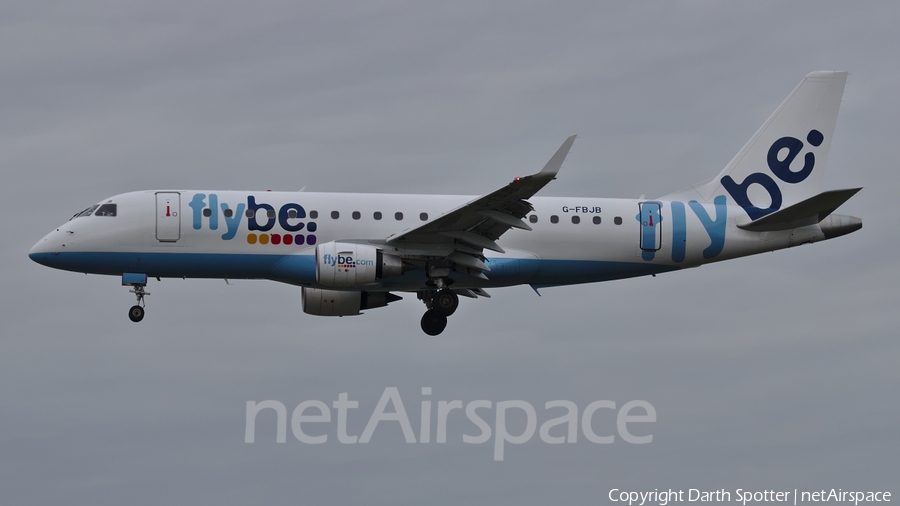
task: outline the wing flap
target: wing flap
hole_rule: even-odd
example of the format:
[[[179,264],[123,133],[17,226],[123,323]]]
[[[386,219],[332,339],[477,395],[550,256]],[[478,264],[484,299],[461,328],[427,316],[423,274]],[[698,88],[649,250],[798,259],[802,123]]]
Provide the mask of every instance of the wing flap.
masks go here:
[[[505,251],[494,241],[483,235],[477,233],[461,230],[440,231],[439,234],[446,237],[460,240],[469,244],[480,248],[487,249],[500,253],[505,253]]]
[[[514,228],[530,231],[533,229],[520,219],[506,213],[492,210],[483,210],[479,213],[497,222],[508,226]]]
[[[469,254],[466,254],[459,251],[455,251],[446,258],[451,261],[462,266],[483,271],[490,271],[490,269],[481,259]]]

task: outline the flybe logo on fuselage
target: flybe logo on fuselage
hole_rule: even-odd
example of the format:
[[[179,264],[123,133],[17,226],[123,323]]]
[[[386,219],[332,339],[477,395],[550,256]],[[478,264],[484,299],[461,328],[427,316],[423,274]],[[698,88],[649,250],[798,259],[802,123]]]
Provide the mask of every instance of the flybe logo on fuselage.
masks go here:
[[[212,230],[218,230],[220,225],[224,225],[225,231],[220,238],[232,241],[240,229],[242,221],[246,221],[246,228],[250,232],[247,236],[247,242],[251,244],[315,244],[317,226],[314,221],[305,221],[307,214],[305,209],[300,204],[294,203],[283,204],[276,212],[275,206],[257,201],[254,195],[248,195],[245,202],[238,203],[233,207],[228,203],[219,201],[218,195],[214,193],[207,194],[196,193],[188,205],[192,210],[192,228],[199,231],[205,226]]]
[[[770,175],[760,172],[749,174],[741,183],[737,183],[729,174],[721,178],[721,184],[738,205],[744,209],[752,220],[757,220],[780,209],[783,201],[782,193],[776,181]],[[782,181],[789,184],[798,184],[808,178],[815,166],[815,155],[811,152],[806,153],[803,160],[803,167],[797,171],[791,171],[791,165],[804,147],[804,143],[799,139],[792,137],[782,137],[772,144],[767,155],[767,164],[772,174]],[[761,208],[754,206],[748,195],[748,191],[752,184],[757,184],[763,187],[768,193],[771,200],[769,208]],[[820,131],[813,129],[806,135],[807,142],[815,147],[820,146],[824,140],[824,136]]]

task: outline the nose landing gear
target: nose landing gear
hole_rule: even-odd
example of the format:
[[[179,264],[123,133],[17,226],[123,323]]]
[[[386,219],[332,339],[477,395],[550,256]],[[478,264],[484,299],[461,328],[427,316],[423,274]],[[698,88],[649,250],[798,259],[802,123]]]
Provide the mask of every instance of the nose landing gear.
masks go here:
[[[143,274],[124,273],[122,277],[122,285],[134,287],[128,292],[136,294],[137,304],[131,307],[128,313],[129,319],[133,322],[138,323],[144,318],[145,312],[144,305],[145,307],[144,297],[151,294],[145,291],[145,287],[147,282],[147,276]]]
[[[135,294],[137,299],[137,304],[131,307],[128,314],[131,321],[136,323],[140,322],[144,318],[145,312],[144,305],[145,307],[144,297],[151,294],[143,289],[145,285],[132,285],[135,287],[129,292]]]

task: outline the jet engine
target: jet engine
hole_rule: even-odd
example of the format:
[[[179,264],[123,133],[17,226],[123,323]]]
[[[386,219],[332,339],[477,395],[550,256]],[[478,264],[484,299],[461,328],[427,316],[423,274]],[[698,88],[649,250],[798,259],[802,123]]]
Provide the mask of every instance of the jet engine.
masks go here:
[[[375,246],[367,244],[345,243],[333,241],[316,246],[316,279],[322,285],[338,287],[350,287],[361,286],[373,283],[381,279],[399,276],[402,272],[402,261],[399,257],[385,254]]]
[[[305,313],[320,316],[349,316],[361,314],[362,310],[383,307],[392,302],[402,299],[398,296],[387,292],[373,292],[332,290],[302,287],[302,308]]]

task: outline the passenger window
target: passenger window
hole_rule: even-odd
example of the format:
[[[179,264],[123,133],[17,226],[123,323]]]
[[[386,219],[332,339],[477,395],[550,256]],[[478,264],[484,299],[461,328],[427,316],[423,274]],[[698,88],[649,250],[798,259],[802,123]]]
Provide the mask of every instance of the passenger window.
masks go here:
[[[226,218],[230,218],[232,217],[234,212],[232,209],[228,208],[223,210],[223,213]]]
[[[419,216],[421,221],[427,221],[428,219],[428,214],[423,212]]]
[[[593,222],[593,224],[598,225],[601,223],[601,217],[599,216],[594,216],[592,220]]]
[[[395,214],[395,218],[397,221],[401,221],[403,218],[403,213],[401,212],[396,212]]]
[[[311,212],[310,210],[309,217],[312,219],[317,219],[318,217],[318,213],[316,210],[312,210]]]
[[[359,220],[361,217],[361,213],[357,211],[353,211],[352,214],[352,218],[355,220]]]
[[[580,222],[580,217],[576,215],[571,217],[571,222],[574,224],[579,224]]]
[[[106,203],[99,207],[94,214],[97,216],[110,216],[115,217],[117,214],[117,204]]]
[[[617,216],[617,217],[614,218],[614,221],[615,225],[621,225],[622,223],[622,218]]]
[[[212,213],[212,212],[211,208],[204,208],[202,212],[203,216],[206,217],[211,217]]]
[[[275,218],[276,214],[274,210],[274,209],[267,211],[267,217],[270,219]]]
[[[529,221],[532,223],[537,223],[538,221],[538,216],[535,214],[531,214],[533,215],[529,216]]]
[[[376,220],[381,220],[382,218],[382,213],[377,211],[373,213],[373,218]]]
[[[559,217],[556,215],[551,215],[550,220],[551,223],[555,224],[559,222]]]
[[[252,209],[247,209],[245,212],[245,216],[248,218],[253,218],[255,215],[255,211]]]
[[[288,212],[288,218],[292,219],[296,219],[297,217],[297,210],[295,209],[289,209]]]
[[[338,211],[332,211],[331,214],[331,218],[334,219],[339,219],[340,214],[339,213]]]

